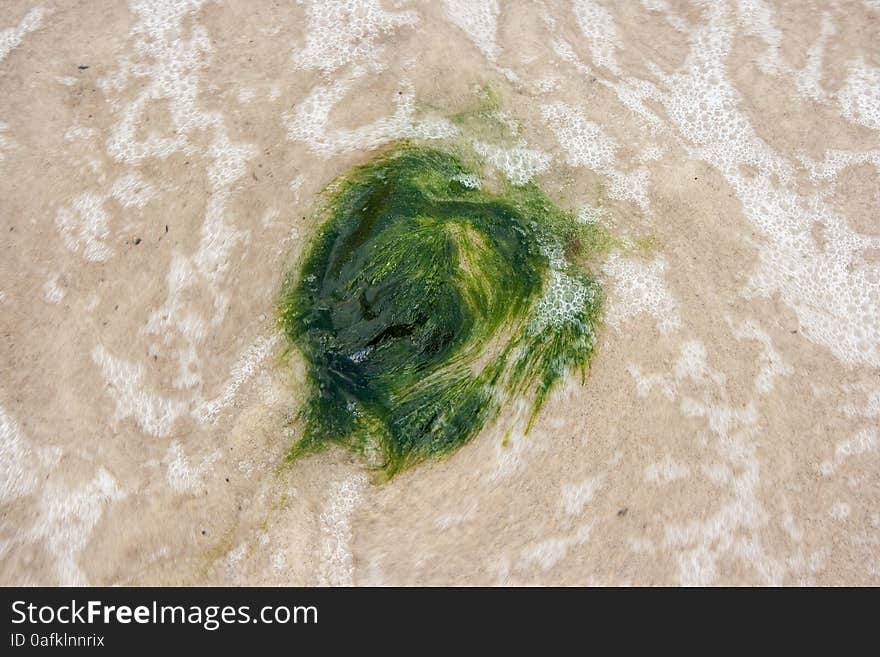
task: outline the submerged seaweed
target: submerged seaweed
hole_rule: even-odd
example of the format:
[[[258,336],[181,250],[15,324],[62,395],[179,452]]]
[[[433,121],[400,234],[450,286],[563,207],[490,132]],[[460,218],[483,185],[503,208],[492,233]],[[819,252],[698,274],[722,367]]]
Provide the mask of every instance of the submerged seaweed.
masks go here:
[[[333,442],[359,451],[389,476],[432,456],[448,453],[470,440],[513,396],[526,395],[534,404],[530,424],[555,383],[570,369],[584,370],[593,352],[601,298],[599,285],[575,264],[602,242],[595,226],[580,223],[554,206],[537,186],[511,187],[496,196],[469,183],[478,177],[453,155],[435,150],[405,146],[348,174],[334,184],[323,210],[322,225],[297,274],[290,274],[282,296],[281,317],[285,333],[306,359],[310,391],[303,409],[305,434],[288,455],[292,459]]]

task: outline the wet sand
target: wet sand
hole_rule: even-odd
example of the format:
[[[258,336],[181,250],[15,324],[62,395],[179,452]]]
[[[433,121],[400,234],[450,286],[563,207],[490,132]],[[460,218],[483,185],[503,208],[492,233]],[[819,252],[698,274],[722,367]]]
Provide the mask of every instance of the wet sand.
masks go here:
[[[1,584],[251,584],[880,585],[880,5],[875,2],[592,2],[131,2],[11,2],[0,8],[0,560]],[[303,370],[276,327],[274,311],[284,272],[296,263],[314,230],[315,198],[330,180],[400,139],[471,148],[485,159],[485,180],[536,181],[562,207],[628,238],[653,238],[649,255],[613,253],[594,267],[608,298],[605,324],[585,386],[576,375],[559,387],[525,436],[526,407],[512,407],[462,450],[376,486],[364,461],[335,449],[284,467],[283,456],[299,435],[295,416],[303,397]],[[504,133],[451,120],[476,105],[487,86],[497,93]]]

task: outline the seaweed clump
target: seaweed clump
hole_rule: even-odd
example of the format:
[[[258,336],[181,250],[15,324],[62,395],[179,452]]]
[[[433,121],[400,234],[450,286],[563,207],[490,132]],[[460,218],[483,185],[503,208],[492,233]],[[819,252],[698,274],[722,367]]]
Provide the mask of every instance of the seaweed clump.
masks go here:
[[[304,435],[288,453],[291,460],[334,443],[358,451],[389,477],[430,457],[446,454],[467,442],[512,398],[526,394],[532,405],[530,424],[556,382],[570,370],[580,370],[582,378],[593,352],[601,305],[600,286],[574,261],[582,261],[601,240],[594,226],[581,223],[555,206],[537,186],[509,187],[499,196],[480,189],[478,174],[453,155],[433,149],[404,146],[348,173],[330,187],[320,217],[321,225],[297,273],[288,274],[282,297],[281,322],[288,339],[301,351],[307,365],[309,392],[303,407]]]

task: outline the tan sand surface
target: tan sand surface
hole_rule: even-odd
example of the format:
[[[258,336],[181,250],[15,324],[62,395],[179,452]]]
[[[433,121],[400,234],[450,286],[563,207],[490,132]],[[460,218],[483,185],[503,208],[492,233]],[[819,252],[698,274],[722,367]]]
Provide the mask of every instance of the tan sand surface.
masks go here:
[[[0,6],[0,584],[603,584],[880,585],[880,3],[875,1],[493,0],[210,1],[184,0],[113,2],[6,0]],[[376,486],[362,460],[334,449],[283,468],[284,453],[297,438],[303,371],[286,349],[273,315],[282,277],[313,234],[315,196],[329,181],[400,138],[464,143],[484,155],[486,179],[536,180],[563,207],[626,237],[653,237],[655,247],[645,258],[614,252],[595,269],[608,295],[606,321],[589,378],[562,384],[525,436],[522,408],[512,408],[459,452]],[[456,125],[449,117],[476,104],[487,86],[497,91],[508,137]]]

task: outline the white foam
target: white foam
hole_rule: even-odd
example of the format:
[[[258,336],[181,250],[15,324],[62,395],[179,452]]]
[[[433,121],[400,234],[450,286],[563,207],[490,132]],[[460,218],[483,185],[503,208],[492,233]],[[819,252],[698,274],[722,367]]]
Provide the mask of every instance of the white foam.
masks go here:
[[[782,33],[776,25],[774,10],[770,5],[762,0],[739,0],[737,7],[737,21],[744,28],[744,33],[761,38],[769,47],[757,60],[762,71],[767,74],[781,76],[788,76],[794,79],[799,93],[802,98],[826,104],[829,100],[829,94],[821,85],[823,61],[828,39],[836,32],[831,13],[823,11],[819,37],[807,51],[807,61],[802,69],[798,69],[788,64],[781,56]]]
[[[265,228],[270,228],[277,224],[281,216],[281,212],[276,208],[267,208],[260,220],[260,224]]]
[[[542,116],[554,132],[566,155],[566,160],[570,166],[587,168],[608,177],[608,194],[611,198],[631,201],[637,204],[641,210],[647,214],[651,213],[648,195],[649,181],[647,168],[641,167],[625,172],[617,168],[615,156],[619,146],[616,140],[605,133],[600,126],[589,120],[577,109],[565,103],[560,102],[542,105]]]
[[[746,218],[765,237],[760,246],[760,259],[745,291],[746,295],[768,297],[778,292],[785,303],[796,312],[806,337],[829,348],[843,363],[880,365],[880,279],[877,275],[878,265],[851,267],[859,252],[880,245],[880,240],[855,233],[843,218],[830,207],[821,191],[805,196],[793,187],[794,172],[791,164],[772,150],[755,132],[744,112],[739,109],[740,97],[726,76],[726,57],[730,51],[733,35],[726,5],[714,4],[706,6],[708,22],[693,33],[691,51],[683,68],[671,75],[655,70],[663,85],[644,92],[662,104],[694,157],[706,161],[723,175],[742,205]],[[810,233],[815,220],[824,224],[827,242],[821,250]]]
[[[675,361],[674,370],[676,379],[680,381],[689,380],[700,384],[711,382],[719,386],[725,386],[726,378],[723,373],[713,369],[708,362],[708,354],[704,343],[698,339],[691,339],[682,343],[680,347],[680,357]]]
[[[633,363],[627,364],[627,370],[636,384],[637,395],[641,398],[647,397],[655,387],[666,397],[671,400],[675,398],[676,386],[671,377],[660,373],[643,373],[639,367]]]
[[[232,403],[242,385],[252,378],[281,339],[281,333],[274,333],[267,336],[260,336],[244,353],[233,368],[221,394],[215,398],[204,402],[195,408],[193,415],[203,424],[214,422],[221,410]]]
[[[31,493],[36,487],[38,482],[37,475],[38,461],[33,451],[21,434],[17,422],[0,406],[0,501],[5,503],[24,495]]]
[[[371,123],[355,128],[331,128],[328,123],[331,110],[346,97],[354,82],[365,74],[364,69],[357,68],[352,72],[329,83],[316,85],[308,96],[292,111],[285,114],[284,118],[290,140],[305,142],[313,152],[325,158],[360,149],[369,150],[396,139],[442,139],[452,137],[457,133],[457,129],[444,119],[417,119],[415,115],[414,91],[411,84],[404,82],[401,94],[394,94],[393,100],[396,106],[394,114],[380,118]]]
[[[247,171],[247,162],[258,153],[255,145],[232,142],[223,113],[199,107],[200,73],[210,61],[214,50],[206,29],[193,20],[204,0],[136,0],[131,3],[133,22],[130,33],[134,55],[122,59],[119,69],[98,81],[118,119],[107,142],[107,150],[116,160],[134,167],[149,158],[163,159],[176,152],[195,156],[201,149],[190,140],[193,134],[198,142],[207,139],[207,173],[210,191],[197,247],[193,254],[174,252],[167,277],[168,289],[165,301],[151,313],[143,330],[146,335],[161,335],[165,345],[176,352],[179,368],[172,385],[181,390],[194,389],[203,381],[199,369],[198,347],[207,334],[208,327],[218,325],[226,314],[230,295],[222,286],[229,268],[232,250],[248,237],[246,232],[235,227],[227,207],[238,182]],[[139,417],[155,431],[167,432],[182,407],[144,389],[128,390],[146,400]],[[141,140],[139,127],[151,103],[164,102],[172,123],[163,132],[151,131]],[[118,201],[138,205],[143,198],[133,194],[127,185],[117,188]],[[210,302],[208,312],[193,310],[192,295],[205,294]],[[140,80],[134,94],[125,92],[133,77]],[[199,399],[201,392],[194,390],[192,402]]]
[[[829,189],[828,196],[836,187],[836,180],[842,171],[849,166],[864,164],[871,164],[880,171],[880,150],[869,150],[857,152],[834,149],[829,149],[824,154],[823,160],[817,162],[803,155],[800,159],[804,166],[808,169],[811,181],[825,183]]]
[[[564,102],[542,105],[542,116],[552,129],[565,152],[568,164],[574,167],[584,167],[599,172],[607,171],[613,168],[615,161],[615,153],[618,148],[616,140],[606,134],[597,124],[586,119],[580,111]]]
[[[497,441],[494,446],[494,458],[488,465],[486,477],[489,481],[495,483],[507,479],[523,469],[526,465],[530,457],[546,452],[549,448],[547,441],[538,440],[532,435],[526,436],[520,427],[524,427],[526,423],[516,423],[507,436],[505,442]],[[514,400],[514,416],[519,418],[528,417],[531,412],[530,406],[521,398]]]
[[[175,440],[170,445],[163,460],[167,467],[166,476],[168,483],[173,490],[180,492],[195,492],[204,486],[204,478],[212,466],[221,456],[220,451],[215,451],[205,457],[196,465],[192,465],[186,455],[180,442]]]
[[[835,448],[833,460],[824,461],[819,465],[819,470],[822,475],[827,477],[833,475],[837,469],[848,459],[876,451],[878,443],[878,431],[873,428],[866,428],[856,434],[850,438],[838,442]]]
[[[595,304],[597,293],[595,289],[585,284],[565,271],[551,257],[551,267],[548,274],[548,278],[542,295],[535,305],[528,327],[530,333],[541,333],[549,327],[558,327],[570,322],[579,322],[584,309]],[[590,334],[585,337],[590,344],[595,336]]]
[[[115,479],[103,468],[99,468],[95,477],[85,485],[72,489],[52,481],[45,483],[39,501],[39,514],[37,522],[26,534],[29,539],[42,542],[54,559],[54,566],[59,586],[88,586],[88,579],[79,564],[79,557],[88,542],[93,530],[102,516],[106,505],[125,497],[126,493],[119,487]]]
[[[122,176],[115,181],[112,186],[110,192],[110,196],[118,202],[125,208],[132,208],[141,209],[151,200],[158,196],[157,190],[150,184],[141,178],[139,174],[133,172]]]
[[[143,431],[154,436],[163,437],[169,434],[175,421],[185,410],[185,405],[181,402],[148,392],[144,385],[145,368],[139,363],[133,363],[114,357],[104,346],[98,345],[92,350],[92,360],[98,365],[107,384],[107,389],[115,404],[114,423],[131,417]]]
[[[588,523],[579,527],[576,531],[569,535],[550,538],[540,541],[536,544],[523,549],[520,558],[520,565],[524,567],[535,565],[545,572],[549,570],[568,555],[571,549],[586,544],[592,532],[593,523]]]
[[[733,327],[733,335],[739,340],[748,339],[760,342],[763,348],[759,360],[763,367],[755,377],[755,388],[763,394],[767,394],[773,390],[776,378],[782,376],[788,376],[792,374],[792,370],[775,348],[769,335],[763,331],[755,320],[747,320],[738,327]]]
[[[58,304],[64,298],[66,291],[63,287],[59,286],[59,275],[56,275],[49,278],[43,285],[44,298],[47,303],[54,304]]]
[[[196,102],[199,90],[198,75],[212,49],[207,33],[201,25],[192,25],[190,40],[183,40],[183,20],[203,6],[204,0],[164,1],[132,0],[130,7],[136,19],[131,29],[135,50],[140,59],[138,64],[126,59],[116,74],[103,79],[99,83],[106,93],[123,90],[132,76],[149,79],[132,101],[119,112],[121,118],[113,128],[107,147],[110,154],[120,161],[130,164],[137,164],[149,157],[164,158],[179,150],[193,151],[186,136],[190,131],[214,128],[215,138],[224,141],[225,131],[222,114],[199,111]],[[151,130],[143,140],[137,139],[138,127],[149,103],[166,99],[173,126],[173,133],[165,136]]]
[[[868,384],[864,384],[856,387],[862,392],[864,392],[867,397],[865,405],[861,407],[853,403],[846,404],[842,408],[843,412],[850,416],[870,418],[880,418],[880,387],[875,387]]]
[[[768,45],[768,49],[758,61],[759,65],[764,72],[775,73],[779,67],[780,63],[779,49],[782,41],[782,34],[775,24],[775,17],[772,7],[763,0],[738,0],[736,7],[738,22],[743,26],[745,34],[761,38]]]
[[[377,70],[381,68],[379,61],[385,48],[378,42],[381,37],[402,27],[415,25],[419,19],[418,13],[411,10],[396,12],[385,11],[378,0],[319,0],[314,2],[300,3],[305,5],[308,24],[305,45],[294,52],[293,61],[299,68],[331,72],[351,63]]]
[[[851,510],[849,504],[839,501],[834,503],[829,511],[829,515],[834,519],[841,522],[845,521],[849,517]]]
[[[606,217],[608,213],[606,209],[601,207],[592,207],[587,206],[580,208],[577,214],[577,219],[582,223],[599,223]]]
[[[675,14],[667,0],[641,0],[642,5],[649,11],[663,13],[665,20],[677,30],[683,32],[687,32],[687,23]]]
[[[562,506],[566,514],[570,516],[577,516],[581,514],[584,508],[593,498],[596,492],[600,489],[604,482],[604,475],[596,475],[598,476],[589,477],[579,483],[572,483],[564,485],[562,491]]]
[[[559,89],[561,82],[559,77],[553,76],[550,76],[527,83],[527,87],[535,94],[546,94]]]
[[[828,94],[821,83],[823,75],[823,63],[825,51],[829,38],[837,32],[832,20],[830,12],[823,12],[820,35],[815,43],[807,51],[807,61],[804,68],[794,73],[799,92],[804,97],[816,101],[827,102]]]
[[[480,189],[482,186],[482,182],[480,178],[477,174],[467,174],[461,173],[452,177],[452,181],[457,181],[465,187],[471,189]]]
[[[639,159],[644,162],[649,162],[661,159],[666,154],[666,149],[657,144],[649,144],[643,148],[639,154]]]
[[[848,76],[845,84],[838,94],[838,98],[843,116],[852,121],[874,130],[880,130],[880,68],[868,65],[860,58],[850,63]]]
[[[305,180],[305,176],[299,173],[289,184],[289,190],[293,193],[295,198],[299,200],[299,193]]]
[[[478,507],[478,503],[472,503],[465,510],[461,511],[440,514],[435,519],[434,524],[438,529],[445,530],[467,523],[477,517]]]
[[[838,443],[835,450],[835,459],[839,463],[848,458],[876,450],[878,442],[878,431],[875,429],[864,429],[850,439]]]
[[[354,564],[350,545],[352,537],[351,517],[362,496],[367,483],[366,475],[356,474],[333,484],[328,494],[328,502],[319,516],[321,537],[320,557],[321,561],[321,572],[319,576],[319,586],[352,586],[354,582]]]
[[[527,185],[534,177],[547,169],[551,160],[550,156],[542,151],[529,148],[521,141],[510,147],[506,147],[474,140],[473,144],[474,150],[492,166],[502,171],[511,183],[517,186]]]
[[[676,481],[689,478],[691,473],[690,469],[686,464],[675,461],[671,456],[667,455],[662,461],[648,465],[644,470],[644,479],[647,483],[658,484],[667,484]]]
[[[8,131],[8,124],[4,122],[0,121],[0,162],[3,162],[6,157],[4,151],[15,149],[18,145],[16,141],[10,137],[4,134]]]
[[[496,40],[497,22],[499,7],[497,0],[445,0],[446,14],[457,26],[465,32],[470,39],[490,61],[495,61],[501,52]]]
[[[669,290],[664,279],[668,266],[666,260],[660,255],[649,261],[632,258],[625,258],[617,253],[610,253],[603,266],[603,272],[615,281],[613,290],[608,296],[609,302],[606,311],[606,318],[608,325],[618,329],[628,319],[646,313],[654,318],[657,328],[661,334],[667,335],[682,327],[678,303]]]
[[[706,461],[700,468],[714,485],[725,487],[729,492],[728,497],[721,497],[717,509],[709,515],[699,515],[687,521],[667,525],[664,532],[665,547],[676,550],[680,583],[684,585],[710,585],[717,579],[719,559],[735,556],[755,570],[761,581],[767,584],[780,584],[786,571],[785,564],[768,555],[761,543],[760,532],[767,525],[768,517],[758,494],[760,481],[755,439],[760,433],[758,409],[753,400],[746,404],[731,401],[726,387],[726,377],[710,365],[706,348],[700,340],[692,339],[682,344],[679,357],[673,368],[674,380],[663,375],[651,374],[671,397],[679,399],[679,409],[684,417],[704,420],[709,434],[715,437],[712,447],[722,461]],[[690,473],[690,466],[669,460],[645,471],[646,479],[659,482],[684,475],[685,467]],[[630,368],[638,382],[647,378],[632,364]]]
[[[15,28],[8,28],[0,31],[0,62],[7,57],[10,52],[20,44],[26,35],[41,28],[45,17],[49,15],[52,11],[42,7],[32,7]]]
[[[114,255],[114,249],[107,243],[111,235],[110,222],[111,217],[104,204],[110,199],[114,199],[124,208],[143,209],[147,203],[159,195],[156,189],[133,171],[116,179],[108,191],[102,192],[85,191],[77,195],[69,206],[63,206],[58,209],[55,221],[66,247],[72,252],[81,253],[88,260],[94,262],[104,262]],[[76,133],[75,139],[82,136]]]
[[[226,565],[234,574],[238,575],[243,561],[248,553],[248,546],[246,542],[242,542],[235,548],[229,551],[226,556]]]
[[[88,128],[78,125],[74,125],[67,129],[64,135],[65,141],[72,142],[78,140],[82,140],[87,141],[98,135],[98,130],[93,128]]]
[[[277,550],[271,555],[270,562],[270,568],[274,574],[280,574],[287,566],[287,556],[283,550]]]
[[[108,260],[113,255],[113,249],[106,243],[110,235],[109,224],[109,216],[104,207],[106,196],[90,192],[83,192],[76,196],[70,207],[62,207],[57,211],[55,221],[66,247],[73,252],[81,252],[88,261],[101,262]]]
[[[134,54],[123,58],[118,69],[97,82],[117,118],[107,142],[107,151],[118,161],[134,168],[150,158],[164,159],[177,151],[189,156],[204,154],[207,159],[207,175],[210,189],[196,249],[193,253],[174,252],[166,279],[168,288],[165,300],[150,314],[142,333],[161,336],[163,344],[177,355],[178,371],[172,383],[177,390],[192,390],[192,403],[202,400],[198,349],[210,327],[221,323],[229,306],[229,292],[223,288],[233,249],[247,239],[248,232],[235,227],[235,216],[227,207],[258,148],[254,145],[232,142],[223,113],[204,109],[200,100],[200,73],[210,61],[214,51],[206,29],[193,20],[205,2],[198,0],[181,1],[169,0],[155,1],[136,0],[131,3],[132,23],[130,34]],[[134,189],[131,177],[122,177],[111,191],[121,204],[139,208],[151,196]],[[157,102],[165,105],[171,123],[140,138],[144,114]],[[193,296],[208,296],[208,310],[199,310],[190,303]],[[139,82],[135,89],[127,89],[135,77]],[[148,399],[155,397],[147,390],[139,390]],[[162,421],[162,432],[170,428]]]
[[[597,66],[603,67],[616,74],[621,72],[616,60],[615,51],[622,45],[612,16],[608,10],[593,0],[575,0],[573,7],[575,16],[582,33],[588,38],[593,63]]]

